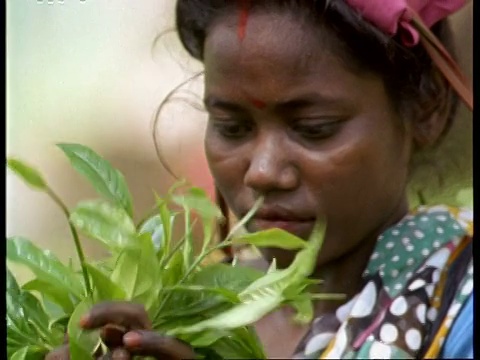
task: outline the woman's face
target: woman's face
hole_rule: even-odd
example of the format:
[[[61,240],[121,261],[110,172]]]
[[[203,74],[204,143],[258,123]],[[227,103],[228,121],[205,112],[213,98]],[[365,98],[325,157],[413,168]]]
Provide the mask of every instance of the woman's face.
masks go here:
[[[210,115],[204,144],[211,171],[218,187],[236,216],[241,217],[250,209],[259,195],[265,195],[265,202],[257,217],[247,225],[249,231],[278,227],[307,239],[319,214],[325,215],[327,223],[327,233],[319,264],[340,257],[374,236],[405,214],[406,209],[405,189],[412,142],[409,128],[394,110],[380,78],[370,73],[349,71],[340,58],[331,51],[328,44],[335,40],[286,14],[256,13],[249,15],[245,39],[238,38],[237,20],[235,16],[220,20],[209,30],[204,51],[205,77],[205,105]],[[271,250],[266,252],[268,256],[283,257],[286,265],[292,255],[281,251]]]

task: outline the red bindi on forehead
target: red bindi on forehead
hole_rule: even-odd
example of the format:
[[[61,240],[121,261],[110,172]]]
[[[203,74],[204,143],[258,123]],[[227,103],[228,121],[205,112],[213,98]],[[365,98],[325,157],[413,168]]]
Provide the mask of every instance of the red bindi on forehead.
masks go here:
[[[240,10],[238,27],[237,31],[239,40],[241,41],[245,38],[246,32],[247,23],[249,14],[250,2],[250,0],[238,0]]]
[[[247,97],[248,99],[253,105],[254,106],[259,109],[263,109],[265,108],[267,104],[263,101],[259,99],[250,97]]]

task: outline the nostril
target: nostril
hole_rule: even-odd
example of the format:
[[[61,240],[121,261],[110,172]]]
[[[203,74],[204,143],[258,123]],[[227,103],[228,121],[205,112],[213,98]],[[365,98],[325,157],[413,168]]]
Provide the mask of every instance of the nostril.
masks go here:
[[[258,159],[254,159],[251,163],[245,175],[244,181],[246,185],[254,189],[262,192],[270,189],[276,187],[276,178],[278,178],[278,170],[275,169],[276,165],[271,163],[271,161],[264,158]]]
[[[244,180],[244,184],[256,191],[263,193],[278,190],[291,190],[297,187],[299,183],[299,175],[297,169],[293,166],[277,160],[276,162],[258,161],[256,164],[252,163],[246,173]]]

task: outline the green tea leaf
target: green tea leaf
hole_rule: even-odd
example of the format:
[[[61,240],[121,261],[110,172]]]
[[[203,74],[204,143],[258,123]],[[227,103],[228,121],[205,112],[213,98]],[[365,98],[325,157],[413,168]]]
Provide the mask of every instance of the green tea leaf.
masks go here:
[[[303,240],[283,230],[274,228],[259,232],[255,233],[249,233],[241,235],[238,237],[233,239],[233,244],[246,244],[253,245],[257,247],[272,247],[285,249],[290,250],[302,249],[306,247],[307,243]]]
[[[209,198],[205,191],[201,189],[196,187],[192,187],[185,194],[179,195],[173,195],[172,200],[177,204],[181,206],[192,210],[199,214],[203,219],[221,219],[223,216],[220,210]]]
[[[221,338],[229,335],[229,332],[225,331],[220,331],[204,331],[182,340],[187,340],[191,347],[207,347],[211,345],[217,341]]]
[[[273,259],[267,270],[267,274],[270,273],[275,272],[277,271],[277,267],[276,260],[274,257]]]
[[[246,358],[267,359],[267,357],[264,352],[262,344],[253,326],[247,326],[236,329],[232,330],[233,335],[239,340],[244,350],[251,354]]]
[[[226,264],[221,264],[220,263],[206,266],[196,273],[192,275],[187,284],[198,285],[214,288],[223,288],[238,293],[243,290],[252,283],[264,275],[262,272],[250,267],[233,267]]]
[[[182,327],[171,331],[172,336],[179,333],[193,333],[213,329],[233,329],[252,324],[259,320],[268,313],[275,309],[283,300],[281,294],[275,293],[267,294],[254,300],[237,305],[230,309],[210,319],[200,322],[189,327]]]
[[[155,318],[156,322],[164,325],[168,323],[168,328],[191,325],[216,315],[221,312],[230,309],[234,303],[238,303],[238,297],[227,296],[218,293],[213,296],[206,291],[200,291],[194,292],[183,289],[177,289],[169,292],[170,296],[163,307],[164,310]]]
[[[202,221],[203,231],[203,240],[201,252],[202,253],[206,252],[213,238],[215,226],[217,223],[216,221],[209,219],[205,219]]]
[[[10,358],[10,360],[43,360],[48,351],[46,348],[44,348],[37,346],[25,346],[19,350],[14,353]]]
[[[141,251],[138,249],[126,249],[119,254],[117,265],[112,273],[111,278],[113,282],[120,285],[125,294],[126,300],[132,300],[137,290],[140,275],[140,268],[139,259],[141,255]]]
[[[6,301],[6,305],[7,335],[7,339],[21,346],[28,344],[37,344],[38,339],[36,331],[29,323],[21,303],[22,290],[20,288],[12,273],[7,268]]]
[[[65,314],[58,316],[52,316],[49,311],[50,320],[49,323],[49,328],[52,329],[57,329],[61,330],[61,333],[64,334],[66,333],[69,319],[70,319],[71,314]]]
[[[183,291],[187,292],[189,291],[194,293],[198,297],[202,295],[198,295],[204,293],[209,297],[219,295],[226,300],[233,303],[238,303],[239,301],[238,297],[235,292],[225,288],[218,287],[209,287],[194,285],[179,285],[172,288],[168,288],[168,290],[173,291]]]
[[[36,275],[39,280],[44,281],[58,288],[63,292],[68,292],[79,298],[83,297],[84,292],[84,288],[79,278],[75,274],[71,272],[69,268],[62,263],[48,250],[43,251],[27,239],[20,237],[12,237],[7,239],[7,259],[13,262],[21,264],[26,266]]]
[[[30,293],[19,288],[18,285],[10,271],[7,270],[7,291],[6,295],[7,323],[9,338],[14,342],[23,344],[21,346],[30,345],[36,345],[40,346],[44,344],[48,344],[52,346],[57,344],[58,334],[49,330],[49,318],[39,300]]]
[[[185,270],[183,264],[183,256],[181,252],[177,251],[172,254],[169,262],[165,266],[165,271],[163,271],[161,275],[162,283],[165,286],[173,286],[177,284],[183,277],[185,273]]]
[[[11,357],[10,359],[13,360],[24,360],[26,359],[29,348],[28,347],[24,347],[14,353]]]
[[[82,202],[77,206],[70,216],[70,222],[84,234],[91,238],[98,240],[105,245],[110,250],[120,250],[123,248],[136,245],[136,231],[134,223],[126,211],[122,208],[103,200],[96,200]]]
[[[313,320],[314,314],[314,310],[313,303],[311,299],[307,294],[303,294],[302,296],[298,296],[296,300],[288,303],[296,310],[296,314],[294,318],[294,321],[300,324],[309,324]]]
[[[11,158],[7,158],[7,167],[11,170],[25,182],[34,189],[44,191],[48,189],[47,183],[42,176],[39,171],[28,165],[22,161],[17,159]]]
[[[68,314],[73,312],[75,305],[71,299],[69,289],[63,287],[59,287],[51,283],[36,278],[26,283],[22,287],[23,289],[29,291],[36,291],[44,297],[49,299],[54,303],[58,305],[62,308],[64,312]]]
[[[194,262],[193,235],[193,231],[192,233],[193,226],[190,225],[191,221],[191,216],[189,207],[185,207],[184,218],[185,225],[184,228],[184,233],[185,241],[183,245],[184,271],[187,273]]]
[[[157,294],[159,290],[155,285],[159,283],[159,270],[157,261],[151,238],[148,234],[144,234],[137,237],[137,247],[124,250],[119,256],[117,264],[111,276],[112,281],[122,287],[125,293],[125,298],[132,301],[141,302],[152,301],[152,292]],[[147,308],[149,304],[145,304]]]
[[[15,278],[9,269],[7,267],[6,280],[6,286],[7,292],[9,292],[15,295],[19,295],[21,292],[21,290]]]
[[[88,271],[91,278],[96,291],[95,294],[95,299],[101,301],[124,300],[126,297],[125,293],[122,288],[121,288],[111,280],[109,276],[99,269],[94,266],[90,264],[86,263],[85,265]]]
[[[20,349],[26,345],[24,344],[38,344],[39,342],[37,338],[35,333],[29,328],[25,327],[26,322],[22,320],[11,318],[13,317],[7,313],[6,317],[7,331],[7,351],[12,354]],[[8,294],[7,296],[7,302],[8,300]]]
[[[253,297],[257,297],[257,290],[266,290],[284,293],[286,289],[305,280],[313,271],[315,267],[317,257],[323,242],[325,230],[325,222],[318,221],[315,226],[311,236],[305,248],[299,251],[296,255],[293,261],[288,268],[271,272],[260,278],[245,289],[239,296],[242,301],[246,301]]]
[[[304,278],[304,279],[294,283],[286,288],[283,293],[284,295],[287,300],[295,300],[298,296],[298,295],[303,293],[307,290],[313,285],[318,285],[322,283],[323,281],[318,279],[308,278]]]
[[[92,150],[85,146],[77,144],[67,144],[63,143],[57,145],[65,154],[69,159],[73,167],[81,174],[87,178],[98,193],[122,207],[126,211],[128,215],[132,216],[133,212],[132,199],[126,182],[124,176],[107,161]]]
[[[174,214],[169,211],[167,203],[159,204],[160,215],[164,231],[164,237],[163,235],[164,243],[164,248],[165,254],[168,254],[170,250],[170,246],[172,242],[172,229],[175,218],[175,214]]]
[[[173,196],[173,201],[182,206],[187,211],[192,210],[198,214],[199,214],[202,220],[203,234],[204,236],[202,248],[202,253],[206,250],[213,237],[214,225],[218,220],[223,219],[223,215],[221,211],[215,203],[213,203],[204,190],[197,187],[193,187],[188,190],[188,192],[179,196]]]
[[[94,359],[93,355],[89,352],[89,346],[87,349],[87,345],[83,344],[84,342],[86,343],[87,341],[83,341],[71,340],[69,343],[70,356],[70,360],[83,360]],[[90,341],[88,341],[88,345],[88,346],[93,345],[91,346],[96,346]]]
[[[55,342],[50,331],[49,326],[49,319],[43,307],[37,298],[28,292],[24,290],[18,300],[17,306],[22,306],[25,316],[27,320],[31,325],[43,339],[47,343],[52,344]]]
[[[232,329],[252,324],[280,305],[285,299],[283,294],[286,289],[305,280],[314,270],[316,260],[323,241],[325,227],[323,222],[317,222],[309,241],[302,251],[297,253],[293,262],[287,269],[271,272],[260,278],[249,285],[246,289],[239,293],[239,297],[242,303],[218,315],[189,327],[183,327],[173,330],[173,332],[198,332],[210,329]]]
[[[163,245],[161,253],[159,258],[163,264],[166,256],[169,256],[172,240],[172,228],[175,218],[177,214],[173,212],[169,209],[167,201],[166,201],[161,198],[155,193],[155,198],[159,213],[163,229],[163,238],[162,236]]]
[[[96,347],[99,337],[98,331],[87,331],[80,328],[79,324],[81,317],[89,311],[93,304],[89,298],[86,298],[76,307],[72,315],[68,324],[69,347],[70,351],[70,360],[79,360],[92,359],[92,354]]]
[[[232,330],[230,335],[221,338],[217,341],[209,346],[208,348],[199,350],[199,353],[203,353],[206,349],[207,359],[264,359],[268,358],[265,355],[261,356],[252,348],[246,348],[237,333]]]
[[[143,234],[147,233],[151,235],[154,246],[156,251],[158,251],[162,248],[163,242],[164,232],[164,228],[161,217],[160,215],[155,215],[147,220],[141,227],[138,232],[139,234]]]
[[[153,241],[150,234],[139,234],[137,237],[137,241],[141,250],[140,262],[141,261],[140,271],[142,275],[141,281],[145,284],[139,284],[137,291],[133,300],[139,302],[143,303],[148,314],[152,317],[158,307],[159,301],[159,294],[163,285],[160,280],[161,276],[159,275],[165,270],[160,265],[156,255]]]

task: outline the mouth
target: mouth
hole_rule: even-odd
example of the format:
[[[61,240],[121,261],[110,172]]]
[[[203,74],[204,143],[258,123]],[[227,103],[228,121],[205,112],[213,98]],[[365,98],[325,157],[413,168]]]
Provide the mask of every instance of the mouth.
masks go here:
[[[273,208],[261,208],[249,223],[248,226],[249,230],[258,231],[276,228],[286,231],[300,237],[305,238],[309,235],[313,228],[316,218],[303,213],[300,213],[288,210],[284,208],[277,207]]]
[[[308,220],[302,221],[283,220],[271,219],[264,219],[254,218],[251,223],[252,227],[257,231],[266,230],[276,228],[283,230],[303,238],[309,235],[304,234],[309,234],[311,229],[313,228],[314,222],[313,220],[307,221]]]

